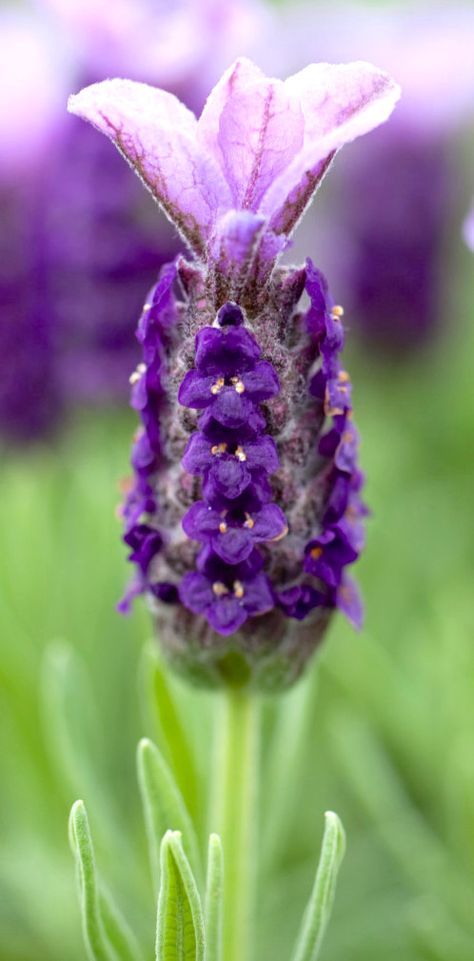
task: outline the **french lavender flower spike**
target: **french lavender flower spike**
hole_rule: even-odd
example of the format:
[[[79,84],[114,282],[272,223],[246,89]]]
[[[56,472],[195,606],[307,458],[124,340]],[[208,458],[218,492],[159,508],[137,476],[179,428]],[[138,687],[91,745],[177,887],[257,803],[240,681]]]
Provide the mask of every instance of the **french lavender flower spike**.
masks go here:
[[[136,334],[144,357],[131,377],[133,405],[142,421],[132,449],[133,476],[123,505],[124,535],[136,573],[120,609],[126,612],[134,595],[146,593],[164,651],[175,667],[196,681],[214,685],[231,684],[273,691],[296,680],[323,636],[334,610],[341,609],[357,627],[362,619],[361,601],[347,570],[363,548],[365,507],[360,495],[364,479],[358,465],[358,435],[353,418],[350,377],[339,361],[344,341],[342,310],[331,298],[325,279],[310,260],[301,268],[279,267],[278,260],[339,148],[387,119],[399,96],[399,87],[384,73],[368,63],[311,65],[285,81],[269,79],[247,59],[239,59],[227,70],[210,95],[199,120],[172,95],[139,83],[117,79],[92,85],[70,99],[69,110],[94,124],[115,143],[178,229],[191,251],[191,261],[180,257],[162,271],[145,304]],[[306,291],[309,309],[300,302]]]

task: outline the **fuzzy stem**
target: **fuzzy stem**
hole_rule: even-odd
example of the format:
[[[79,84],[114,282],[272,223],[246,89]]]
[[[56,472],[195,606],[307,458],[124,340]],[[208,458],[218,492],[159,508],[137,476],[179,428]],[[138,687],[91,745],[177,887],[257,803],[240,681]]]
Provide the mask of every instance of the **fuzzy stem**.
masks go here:
[[[217,718],[217,747],[214,776],[213,829],[220,834],[223,846],[224,864],[223,961],[249,961],[252,940],[255,900],[257,827],[257,793],[259,754],[259,703],[256,696],[241,689],[229,688],[223,694],[220,713]]]

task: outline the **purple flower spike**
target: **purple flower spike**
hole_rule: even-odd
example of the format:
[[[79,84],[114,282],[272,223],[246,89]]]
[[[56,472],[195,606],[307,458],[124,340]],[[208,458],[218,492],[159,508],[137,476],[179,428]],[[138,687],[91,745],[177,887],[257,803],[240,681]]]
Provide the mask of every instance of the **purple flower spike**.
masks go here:
[[[358,435],[353,421],[351,379],[339,360],[344,344],[343,309],[331,299],[326,280],[309,259],[303,269],[276,267],[278,256],[339,147],[387,119],[399,94],[397,86],[370,64],[312,65],[286,81],[268,79],[249,61],[237,60],[212,91],[199,121],[171,95],[120,79],[94,85],[71,99],[71,110],[88,119],[116,143],[181,232],[196,257],[165,267],[144,308],[137,334],[144,358],[132,375],[132,403],[143,423],[132,450],[134,478],[123,508],[125,539],[138,572],[132,589],[148,596],[165,652],[180,670],[207,683],[249,683],[268,690],[287,685],[299,675],[337,608],[359,627],[363,613],[357,590],[345,573],[363,550],[365,507],[361,499],[363,476],[358,465]],[[306,289],[311,306],[303,311],[299,301]]]

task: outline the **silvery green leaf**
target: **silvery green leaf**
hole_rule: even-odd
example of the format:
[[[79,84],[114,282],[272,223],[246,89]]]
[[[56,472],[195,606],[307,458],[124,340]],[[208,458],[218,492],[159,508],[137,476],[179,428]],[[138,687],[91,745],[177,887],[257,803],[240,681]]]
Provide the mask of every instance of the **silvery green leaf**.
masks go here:
[[[327,925],[329,921],[333,903],[338,870],[344,854],[345,846],[345,837],[342,825],[336,814],[328,811],[325,816],[325,827],[320,858],[313,889],[304,916],[301,929],[292,961],[314,961],[318,958]]]
[[[144,652],[142,665],[146,690],[146,702],[149,706],[154,726],[158,729],[160,742],[172,767],[178,785],[188,810],[194,818],[198,814],[198,780],[194,753],[170,681],[160,662],[155,646],[149,645]]]
[[[137,756],[138,777],[144,812],[152,871],[157,887],[159,878],[160,854],[161,839],[167,830],[180,831],[193,868],[200,877],[200,859],[198,843],[194,827],[170,768],[164,760],[158,748],[149,739],[142,739],[138,745]]]
[[[209,838],[207,870],[205,906],[206,952],[206,961],[221,961],[222,953],[222,920],[224,869],[222,845],[219,835],[211,834]]]
[[[91,961],[142,961],[142,957],[132,932],[109,896],[101,889],[96,870],[94,853],[86,809],[83,802],[79,800],[73,805],[69,822],[69,835],[71,847],[76,861],[79,885],[79,891],[83,933],[87,952]]]
[[[183,849],[180,832],[167,831],[161,843],[161,880],[158,903],[156,946],[156,961],[205,961],[205,935],[203,914],[199,895],[191,867]]]

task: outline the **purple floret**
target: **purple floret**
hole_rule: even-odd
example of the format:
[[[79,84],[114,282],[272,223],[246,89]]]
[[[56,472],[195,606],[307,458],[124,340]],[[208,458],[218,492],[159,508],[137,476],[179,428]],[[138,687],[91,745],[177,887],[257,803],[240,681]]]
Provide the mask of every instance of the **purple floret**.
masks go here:
[[[183,519],[183,529],[188,537],[203,543],[208,543],[215,554],[228,564],[236,564],[247,559],[256,544],[281,539],[287,532],[286,516],[276,504],[264,504],[251,514],[240,506],[220,511],[214,509],[204,501],[198,501],[190,508]]]
[[[124,540],[132,549],[128,559],[136,564],[144,575],[146,575],[151,561],[156,554],[160,551],[163,545],[163,540],[161,535],[156,529],[152,528],[145,524],[136,524],[124,535]]]
[[[196,342],[195,361],[197,370],[201,372],[205,371],[209,374],[219,374],[230,375],[251,369],[259,358],[261,351],[255,339],[249,331],[242,327],[227,326],[222,329],[211,327],[205,327],[196,335]],[[221,310],[220,315],[224,317],[225,322],[226,315]]]
[[[245,562],[232,565],[221,564],[213,552],[206,552],[200,564],[201,570],[186,574],[179,587],[180,600],[193,613],[205,616],[214,630],[223,635],[230,635],[239,629],[249,617],[269,612],[274,606],[274,600],[268,579],[261,571],[261,562],[256,552],[248,557]]]

